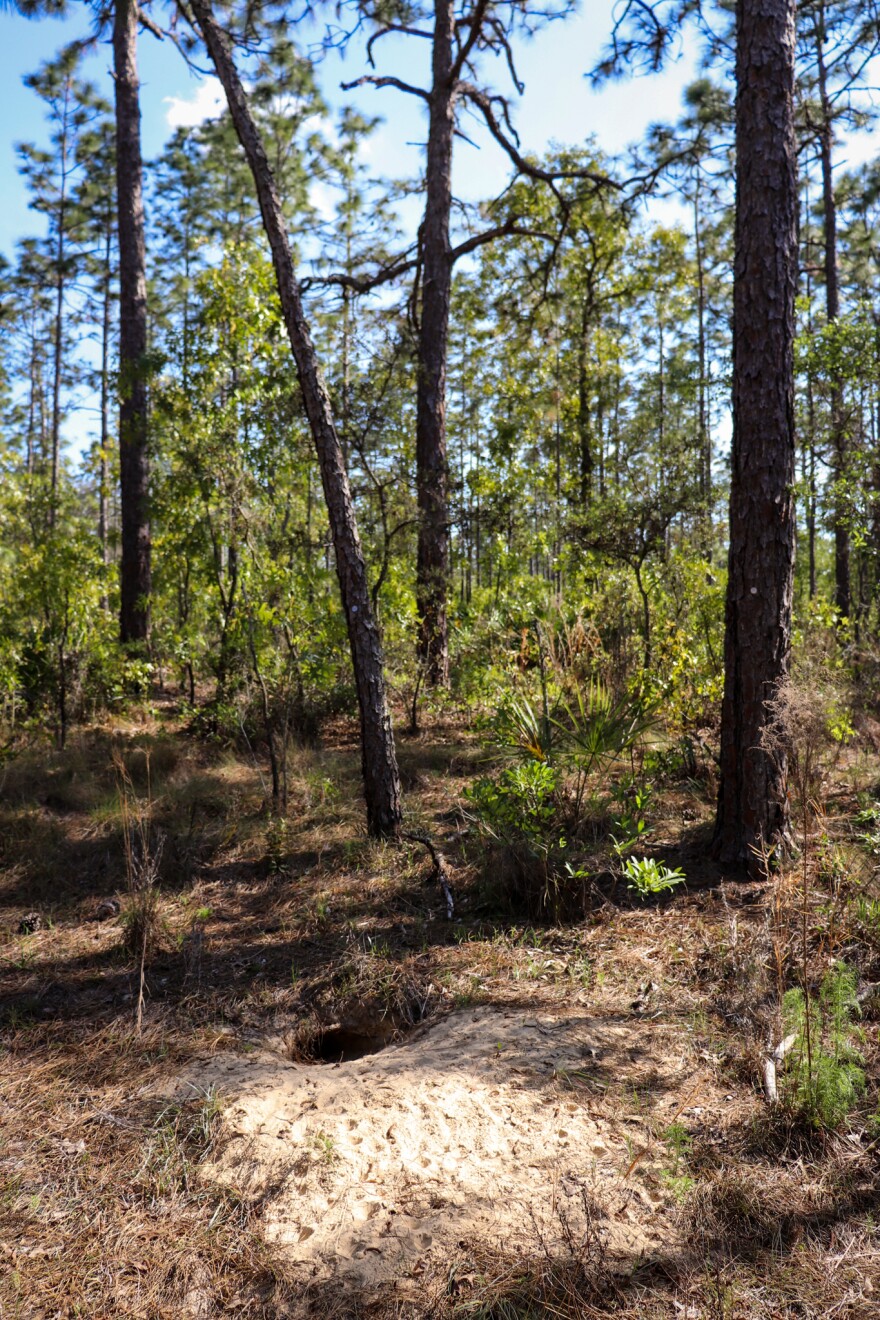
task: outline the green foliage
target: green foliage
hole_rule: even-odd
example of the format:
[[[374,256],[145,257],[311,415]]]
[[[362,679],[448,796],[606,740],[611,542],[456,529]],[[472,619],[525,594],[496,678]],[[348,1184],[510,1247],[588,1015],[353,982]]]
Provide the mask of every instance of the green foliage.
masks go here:
[[[503,702],[493,723],[493,735],[500,749],[512,755],[530,758],[540,762],[550,763],[553,758],[559,725],[546,714],[538,714],[525,697],[508,696]]]
[[[840,1128],[865,1092],[864,1058],[857,1046],[861,1034],[855,1023],[860,1015],[856,973],[843,962],[837,962],[825,973],[818,996],[806,997],[802,989],[796,986],[785,993],[783,1004],[783,1024],[785,1033],[795,1035],[795,1041],[787,1056],[782,1096],[789,1108],[817,1126],[831,1129]]]
[[[612,843],[615,854],[619,858],[633,847],[641,843],[650,832],[650,827],[644,817],[653,795],[653,790],[649,784],[637,784],[624,779],[616,787],[613,795],[620,807],[620,813],[614,820],[614,827],[619,833],[620,838],[612,833]]]
[[[648,898],[671,890],[686,881],[686,875],[678,868],[671,868],[653,858],[637,858],[633,855],[623,865],[622,872],[628,883],[628,888],[634,891],[641,898]]]
[[[520,765],[504,769],[496,778],[481,777],[464,794],[472,805],[485,832],[497,841],[514,843],[526,841],[540,849],[546,849],[548,837],[557,813],[557,775],[552,767],[540,760],[526,760]]]
[[[578,687],[573,702],[564,704],[565,719],[555,722],[562,735],[564,762],[573,770],[575,777],[575,815],[579,814],[585,790],[590,776],[607,768],[609,764],[624,753],[631,753],[638,742],[656,723],[656,713],[642,698],[624,695],[616,699],[603,684],[593,679],[586,688]]]

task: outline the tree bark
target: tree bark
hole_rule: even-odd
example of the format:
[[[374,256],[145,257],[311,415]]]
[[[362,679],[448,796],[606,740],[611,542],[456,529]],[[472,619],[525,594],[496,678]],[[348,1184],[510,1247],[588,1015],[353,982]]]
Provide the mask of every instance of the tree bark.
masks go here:
[[[305,406],[318,457],[335,550],[336,566],[347,624],[360,713],[362,768],[369,833],[375,837],[397,837],[402,819],[399,775],[390,717],[387,706],[381,645],[370,601],[367,577],[342,450],[334,420],[329,396],[306,321],[275,180],[233,60],[227,36],[217,24],[206,0],[192,0],[192,10],[200,27],[217,74],[224,88],[232,119],[253,175],[265,230],[271,248],[279,296]]]
[[[797,171],[793,108],[796,0],[737,0],[736,103],[737,180],[734,291],[733,443],[725,649],[725,682],[722,708],[720,785],[713,851],[722,862],[755,864],[755,850],[783,842],[787,829],[787,759],[783,750],[763,745],[763,735],[772,719],[767,703],[787,676],[789,666],[795,534],[794,496],[795,456],[793,358],[797,272]]]
[[[146,641],[150,628],[151,560],[146,360],[147,338],[146,268],[137,47],[138,6],[136,0],[116,0],[113,31],[116,127],[116,166],[118,217],[120,342],[119,347],[119,418],[121,546],[120,579],[120,638],[123,643]]]
[[[422,296],[418,346],[416,445],[416,480],[419,517],[417,559],[417,606],[420,622],[418,653],[428,683],[435,686],[448,683],[448,645],[447,590],[449,570],[449,529],[446,410],[446,389],[452,270],[449,233],[452,199],[451,175],[455,121],[456,84],[453,75],[453,39],[455,16],[453,0],[436,0],[426,171],[426,206],[421,230]]]

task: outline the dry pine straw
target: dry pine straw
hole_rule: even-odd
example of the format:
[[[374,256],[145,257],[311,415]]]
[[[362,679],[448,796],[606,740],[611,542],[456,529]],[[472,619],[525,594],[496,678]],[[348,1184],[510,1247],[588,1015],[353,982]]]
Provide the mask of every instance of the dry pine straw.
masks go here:
[[[4,1024],[0,1107],[0,1315],[21,1317],[597,1315],[743,1317],[875,1315],[880,1279],[874,1209],[877,1151],[865,1137],[817,1139],[768,1118],[757,1089],[755,1001],[765,991],[770,892],[730,884],[644,911],[601,911],[590,921],[558,930],[497,929],[467,914],[467,883],[475,862],[455,856],[466,915],[455,940],[431,911],[438,899],[423,889],[421,856],[358,844],[349,803],[357,759],[344,749],[309,759],[298,789],[302,806],[277,875],[268,867],[257,776],[242,763],[216,763],[178,737],[159,732],[170,745],[156,789],[157,810],[175,842],[190,839],[187,880],[163,880],[164,949],[150,968],[146,1028],[139,1038],[132,1032],[132,970],[122,957],[120,924],[88,920],[101,896],[120,890],[121,875],[94,859],[116,845],[94,809],[107,783],[91,788],[89,748],[78,747],[76,775],[56,809],[39,800],[38,783],[19,785],[0,864],[3,897],[0,996]],[[207,1059],[238,1059],[240,1093],[247,1090],[248,1062],[274,1055],[284,1072],[298,1025],[336,1019],[357,1009],[403,1011],[418,998],[437,1021],[495,1012],[551,1022],[572,1011],[630,1026],[633,1039],[679,1040],[680,1085],[628,1087],[587,1058],[581,1068],[551,1067],[529,1083],[554,1103],[608,1112],[642,1157],[632,1176],[651,1175],[668,1225],[662,1249],[624,1252],[613,1231],[614,1193],[595,1185],[533,1220],[522,1211],[517,1244],[477,1223],[384,1275],[343,1280],[326,1268],[306,1275],[272,1230],[278,1199],[266,1184],[244,1195],[234,1176],[233,1095],[219,1103],[196,1080]],[[430,822],[453,807],[474,763],[469,747],[414,747],[410,772],[420,817]],[[50,895],[51,928],[19,937],[16,926],[33,893]],[[672,837],[675,819],[693,818],[693,796],[667,793],[663,836]],[[675,1114],[688,1146],[678,1158],[664,1131]],[[313,1192],[323,1173],[312,1144],[302,1176]],[[34,837],[52,841],[43,858],[53,874],[36,875]],[[237,819],[221,815],[231,785],[236,793]],[[868,1023],[869,1069],[874,1069],[875,1029]],[[660,1075],[674,1052],[655,1060]]]

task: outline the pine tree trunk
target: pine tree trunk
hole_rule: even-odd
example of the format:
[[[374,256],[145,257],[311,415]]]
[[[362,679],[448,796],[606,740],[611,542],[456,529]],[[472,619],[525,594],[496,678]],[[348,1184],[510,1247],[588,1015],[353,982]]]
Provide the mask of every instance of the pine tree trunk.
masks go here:
[[[375,837],[397,836],[401,822],[400,784],[392,728],[386,700],[381,644],[370,601],[367,577],[342,450],[332,413],[330,400],[306,321],[274,177],[235,66],[227,38],[214,19],[206,0],[192,0],[192,9],[204,37],[217,74],[225,90],[231,116],[253,174],[265,230],[271,247],[279,295],[305,406],[317,452],[334,545],[337,571],[348,630],[360,713],[362,765],[369,833]]]
[[[109,506],[108,457],[110,441],[110,369],[111,311],[112,292],[111,278],[112,229],[108,226],[105,238],[104,267],[102,274],[102,320],[101,343],[100,404],[99,516],[98,527],[102,564],[105,570],[109,563]],[[101,608],[105,610],[109,609],[109,600],[105,590],[106,576],[102,576]]]
[[[116,124],[116,162],[118,217],[120,342],[119,347],[119,421],[121,542],[120,585],[121,590],[120,637],[123,643],[145,641],[150,634],[151,542],[149,515],[149,463],[147,445],[147,385],[146,376],[147,316],[144,221],[137,44],[138,10],[136,0],[116,0],[113,34]]]
[[[824,5],[818,12],[815,44],[821,123],[819,144],[822,181],[824,236],[824,269],[826,293],[826,316],[829,326],[838,319],[840,312],[837,243],[837,213],[833,179],[833,109],[828,90],[825,57]],[[844,417],[843,394],[840,384],[836,380],[832,383],[830,402],[831,426],[832,472],[835,483],[834,553],[835,567],[835,604],[841,617],[848,617],[851,612],[850,536],[846,518],[846,502],[842,492],[847,472],[848,442]]]
[[[694,197],[694,239],[697,276],[698,350],[698,386],[697,415],[699,454],[699,476],[700,492],[704,508],[705,546],[707,557],[711,560],[712,548],[712,451],[708,402],[706,315],[706,282],[705,278],[700,188],[698,175]]]
[[[58,216],[58,230],[55,255],[56,267],[55,310],[53,328],[53,377],[51,439],[51,460],[49,525],[54,527],[57,511],[60,456],[61,396],[64,346],[65,248],[66,205],[65,190],[66,165],[62,154],[62,188]]]
[[[449,530],[446,407],[447,361],[452,272],[449,231],[452,200],[451,176],[454,132],[453,37],[455,18],[453,0],[436,0],[426,173],[426,206],[421,230],[422,292],[418,353],[416,441],[416,475],[419,518],[417,558],[417,608],[420,619],[419,656],[428,683],[435,686],[448,683],[448,643],[447,592],[449,569]]]
[[[590,395],[589,369],[592,359],[591,337],[593,313],[592,287],[585,293],[581,313],[580,332],[578,342],[578,431],[580,470],[580,503],[585,510],[591,507],[593,495],[593,478],[595,463]]]
[[[762,735],[771,718],[766,704],[787,676],[789,667],[795,526],[793,489],[795,472],[793,350],[797,272],[797,177],[793,106],[795,37],[795,0],[737,0],[736,107],[737,194],[735,239],[733,426],[729,567],[726,609],[725,674],[721,732],[720,787],[713,851],[722,862],[755,864],[755,849],[781,843],[787,831],[787,761],[783,752],[762,747]]]

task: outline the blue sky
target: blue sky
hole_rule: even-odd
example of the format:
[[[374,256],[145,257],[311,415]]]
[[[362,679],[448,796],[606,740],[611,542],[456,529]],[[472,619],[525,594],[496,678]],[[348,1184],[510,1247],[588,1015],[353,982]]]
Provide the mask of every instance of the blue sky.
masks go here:
[[[582,75],[595,59],[610,31],[611,0],[596,0],[570,20],[556,23],[518,49],[518,65],[527,87],[515,113],[524,148],[540,150],[553,140],[574,145],[592,133],[606,151],[615,152],[640,137],[649,122],[676,118],[683,86],[695,72],[694,48],[686,46],[682,58],[661,76],[613,85],[594,93]],[[28,211],[25,190],[17,172],[16,141],[43,141],[46,131],[37,97],[22,85],[24,76],[53,54],[63,42],[88,31],[88,9],[84,6],[70,19],[28,21],[7,12],[0,13],[0,171],[0,251],[10,256],[17,238],[41,232],[42,218]],[[356,78],[364,69],[362,54],[355,47],[345,59],[332,53],[323,65],[320,78],[326,98],[336,106],[348,101],[385,121],[370,147],[369,158],[377,173],[401,177],[419,169],[419,142],[424,136],[420,103],[395,91],[364,88],[353,94],[339,92],[339,81]],[[218,105],[217,86],[190,73],[174,46],[143,33],[140,44],[144,149],[146,157],[157,155],[175,122],[192,122]],[[469,199],[487,196],[504,186],[507,170],[500,151],[485,142],[478,151],[462,142],[457,148],[455,190]],[[429,43],[390,37],[377,48],[378,70],[416,81]],[[87,73],[110,97],[110,46],[104,43],[90,58]],[[506,90],[503,69],[488,70],[489,77]]]

